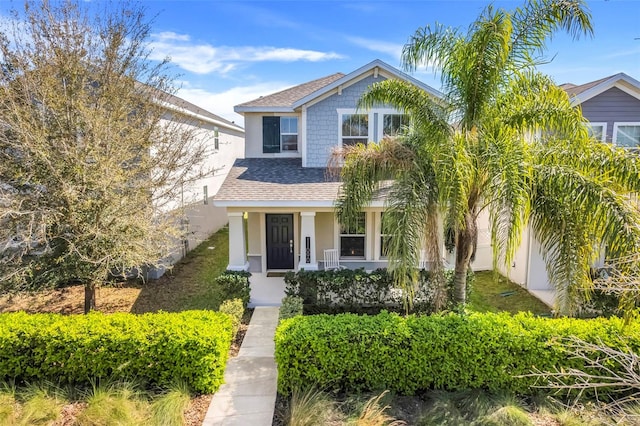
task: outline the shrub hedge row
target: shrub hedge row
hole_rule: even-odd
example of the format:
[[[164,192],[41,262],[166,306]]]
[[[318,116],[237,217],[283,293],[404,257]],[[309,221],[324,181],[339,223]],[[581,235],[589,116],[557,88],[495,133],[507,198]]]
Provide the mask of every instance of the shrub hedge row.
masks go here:
[[[378,269],[368,273],[363,268],[354,270],[346,269],[341,270],[288,272],[284,278],[286,284],[285,291],[286,295],[302,297],[309,310],[314,312],[339,307],[353,308],[357,311],[363,307],[403,306],[404,292],[396,288],[393,276],[387,269]],[[427,270],[419,270],[417,287],[414,292],[412,311],[426,313],[433,312],[436,289],[432,281],[432,272]],[[446,270],[445,274],[448,308],[454,308],[454,275],[452,270]],[[467,291],[470,292],[474,278],[473,273],[470,269],[467,278]]]
[[[63,384],[88,383],[98,378],[137,380],[165,388],[178,381],[186,382],[193,390],[205,393],[214,393],[223,382],[223,376],[232,338],[232,322],[229,315],[210,311],[186,311],[179,313],[158,313],[139,315],[121,313],[115,314],[103,314],[95,312],[85,315],[75,315],[10,313],[0,314],[0,380],[35,381],[46,380]]]
[[[282,321],[276,332],[276,359],[279,375],[278,386],[281,393],[288,394],[294,389],[306,386],[347,391],[363,391],[387,389],[404,394],[412,394],[420,390],[435,389],[459,390],[468,389],[510,390],[524,394],[537,379],[531,377],[521,378],[513,377],[530,373],[535,369],[542,371],[583,366],[580,361],[567,356],[563,338],[574,336],[590,342],[601,342],[615,348],[640,350],[640,323],[625,327],[621,319],[551,319],[535,317],[529,314],[456,314],[402,317],[391,313],[384,312],[376,316],[360,316],[351,314],[296,317]]]

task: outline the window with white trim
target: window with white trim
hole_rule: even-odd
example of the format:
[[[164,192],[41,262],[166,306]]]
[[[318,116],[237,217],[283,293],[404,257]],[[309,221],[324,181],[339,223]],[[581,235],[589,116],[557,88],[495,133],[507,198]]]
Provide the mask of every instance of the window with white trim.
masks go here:
[[[348,226],[342,225],[340,227],[340,257],[365,258],[365,242],[366,224],[365,213],[363,212],[358,215],[355,221]]]
[[[605,122],[591,122],[587,123],[587,127],[588,131],[590,137],[599,141],[606,141],[607,123]]]
[[[613,142],[615,145],[627,148],[636,148],[640,147],[640,122],[620,122],[618,123],[614,123],[613,136]]]
[[[393,137],[398,135],[408,124],[408,118],[403,114],[398,113],[396,114],[382,114],[382,126],[383,124],[382,135],[387,136]]]
[[[280,127],[281,147],[282,151],[298,151],[298,117],[280,117]]]
[[[204,185],[203,188],[203,202],[206,206],[208,203],[208,185]]]
[[[392,236],[389,234],[385,233],[384,220],[384,211],[380,215],[380,258],[388,258],[388,251]]]
[[[361,143],[366,145],[369,139],[369,118],[368,114],[341,114],[341,140],[343,146],[354,145]]]

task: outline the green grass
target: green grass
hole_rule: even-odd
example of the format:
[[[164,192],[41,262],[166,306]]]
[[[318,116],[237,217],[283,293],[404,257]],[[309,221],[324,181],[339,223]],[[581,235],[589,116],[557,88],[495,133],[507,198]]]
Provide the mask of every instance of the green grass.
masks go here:
[[[180,384],[154,400],[151,406],[152,416],[152,424],[159,426],[182,426],[185,422],[184,412],[188,408],[190,401],[190,394],[188,388],[185,384]]]
[[[175,265],[173,269],[160,279],[155,281],[151,281],[142,286],[141,291],[130,312],[138,313],[151,312],[161,310],[169,312],[174,312],[186,310],[203,309],[217,310],[223,301],[223,296],[218,287],[213,280],[225,271],[228,263],[228,228],[224,227],[202,243]]]
[[[537,298],[532,295],[525,289],[502,276],[491,271],[483,271],[475,273],[475,281],[468,302],[468,308],[478,312],[499,312],[504,311],[514,313],[528,311],[538,315],[551,315],[551,309]],[[502,293],[511,293],[515,293],[504,296]]]

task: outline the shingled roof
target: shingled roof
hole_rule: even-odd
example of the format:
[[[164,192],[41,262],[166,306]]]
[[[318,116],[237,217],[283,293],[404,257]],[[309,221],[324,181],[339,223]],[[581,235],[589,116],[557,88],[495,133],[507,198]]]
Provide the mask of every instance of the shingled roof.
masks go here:
[[[300,158],[248,158],[250,159],[237,159],[222,186],[214,198],[217,205],[235,204],[242,201],[260,203],[268,201],[289,201],[293,202],[314,201],[330,205],[336,198],[341,183],[327,178],[325,168],[316,168],[302,167]]]
[[[344,73],[337,73],[327,76],[280,91],[270,95],[265,96],[237,105],[236,108],[239,112],[245,107],[284,107],[291,108],[295,102],[343,77]]]
[[[576,96],[582,93],[587,90],[596,86],[615,76],[610,76],[594,81],[590,82],[580,85],[576,85],[571,83],[567,83],[560,85],[560,89],[561,88],[571,97]]]

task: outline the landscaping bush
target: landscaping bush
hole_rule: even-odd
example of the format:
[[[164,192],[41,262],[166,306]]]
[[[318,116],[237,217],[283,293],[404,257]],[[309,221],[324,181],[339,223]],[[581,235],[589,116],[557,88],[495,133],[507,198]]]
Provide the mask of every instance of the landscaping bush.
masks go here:
[[[235,299],[227,300],[222,303],[219,309],[219,312],[229,315],[232,321],[233,331],[234,337],[237,333],[243,317],[245,309],[242,299],[237,298]]]
[[[530,377],[518,378],[514,376],[530,374],[534,368],[542,371],[584,367],[584,362],[567,356],[562,338],[573,336],[592,342],[599,342],[612,347],[640,350],[640,323],[625,327],[622,319],[552,319],[535,317],[529,314],[456,314],[404,317],[385,312],[375,316],[359,316],[351,314],[295,317],[282,322],[276,332],[276,358],[279,376],[278,385],[280,393],[287,394],[293,389],[303,386],[349,391],[370,391],[386,389],[409,395],[421,390],[434,389],[460,390],[471,389],[506,390],[525,393],[537,379]],[[615,370],[617,365],[609,365]]]
[[[289,296],[295,296],[302,297],[307,308],[314,312],[321,311],[326,312],[328,308],[340,308],[336,311],[357,311],[363,307],[377,307],[378,311],[387,306],[403,306],[404,291],[394,288],[395,282],[390,272],[386,269],[380,269],[367,273],[363,268],[354,270],[308,271],[288,272],[284,279],[286,284],[285,293]],[[432,272],[427,270],[419,270],[418,275],[418,286],[414,294],[412,312],[434,312],[435,287],[432,281]],[[445,275],[447,298],[447,308],[452,308],[454,304],[454,274],[452,270],[446,270]],[[473,273],[470,269],[467,279],[467,292],[471,290],[473,279]]]
[[[303,314],[303,300],[301,297],[293,296],[287,296],[282,299],[282,303],[279,312],[279,320],[291,318]]]
[[[222,300],[228,300],[237,298],[242,300],[244,308],[246,308],[250,298],[250,286],[249,277],[252,275],[248,272],[240,271],[225,271],[223,274],[215,278],[215,282],[222,288]]]
[[[48,381],[63,384],[88,384],[97,378],[108,378],[112,380],[139,380],[148,384],[166,388],[181,380],[197,392],[211,393],[217,390],[222,383],[225,366],[232,339],[232,322],[228,315],[209,311],[186,311],[179,313],[159,313],[139,315],[121,313],[108,315],[94,312],[87,315],[27,314],[23,312],[0,314],[0,381],[15,380],[19,382]]]

